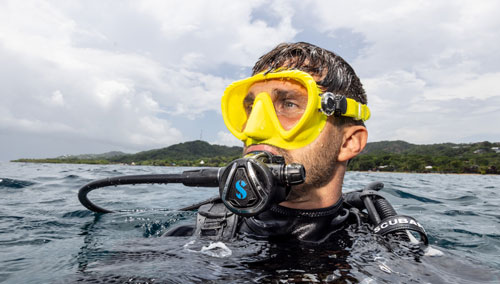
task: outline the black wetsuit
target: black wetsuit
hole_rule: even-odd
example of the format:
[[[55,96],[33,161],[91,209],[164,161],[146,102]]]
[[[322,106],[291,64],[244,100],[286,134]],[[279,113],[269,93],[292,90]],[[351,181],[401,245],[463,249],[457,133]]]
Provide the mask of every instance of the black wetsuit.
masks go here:
[[[270,209],[256,216],[245,218],[239,216],[235,230],[236,234],[244,234],[254,238],[258,238],[286,240],[296,240],[304,242],[321,243],[333,235],[344,229],[351,224],[356,222],[349,210],[344,205],[342,197],[336,204],[326,208],[305,210],[301,209],[293,209],[277,205],[272,205]],[[191,236],[196,230],[195,226],[179,226],[167,232],[164,236]]]
[[[256,237],[297,239],[296,240],[312,242],[321,242],[336,232],[346,227],[349,213],[343,206],[342,198],[335,204],[326,208],[306,210],[292,209],[278,205],[274,205],[268,210],[254,217],[248,218],[242,218],[240,223],[239,232]]]

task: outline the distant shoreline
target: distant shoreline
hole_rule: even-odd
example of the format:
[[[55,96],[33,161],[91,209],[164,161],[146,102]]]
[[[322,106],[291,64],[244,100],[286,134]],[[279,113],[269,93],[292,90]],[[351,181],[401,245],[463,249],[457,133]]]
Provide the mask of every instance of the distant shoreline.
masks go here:
[[[164,167],[174,168],[181,167],[217,167],[219,166],[200,165],[196,166],[176,165],[134,165],[123,163],[85,163],[81,162],[81,163],[57,162],[41,162],[35,161],[37,162],[30,161],[30,162],[14,160],[15,161],[7,161],[10,163],[20,163],[43,164],[66,164],[71,165],[69,164],[79,165],[77,164],[86,165],[108,165],[131,166],[131,167],[138,166]],[[371,173],[378,174],[382,173],[401,174],[431,174],[438,175],[442,174],[447,175],[462,175],[493,176],[497,176],[500,174],[496,174],[484,173],[485,174],[477,173],[462,173],[446,172],[448,173],[442,172],[418,172],[386,171],[371,171],[351,170],[347,170],[347,172]]]
[[[350,171],[371,172],[434,173],[439,174],[484,174],[495,175],[500,174],[500,143],[494,143],[486,141],[477,143],[459,144],[448,143],[425,145],[419,145],[408,143],[404,141],[382,141],[368,143],[362,153],[351,160],[346,168]],[[222,167],[236,159],[241,158],[243,147],[232,147],[210,144],[205,141],[197,140],[177,144],[164,148],[151,150],[130,154],[114,151],[101,154],[89,154],[41,159],[19,159],[12,162],[84,164],[118,164],[163,166],[210,167]]]

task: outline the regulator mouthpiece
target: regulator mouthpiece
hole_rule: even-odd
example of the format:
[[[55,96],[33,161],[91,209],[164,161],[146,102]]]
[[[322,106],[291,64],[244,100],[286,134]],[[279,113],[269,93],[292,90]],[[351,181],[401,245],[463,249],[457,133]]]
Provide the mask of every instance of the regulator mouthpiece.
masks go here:
[[[305,170],[303,166],[299,164],[290,164],[286,165],[283,157],[271,154],[267,152],[253,152],[243,158],[231,162],[224,170],[220,178],[219,185],[220,195],[223,202],[228,209],[236,214],[247,217],[256,215],[268,209],[272,204],[276,204],[285,200],[290,190],[291,186],[303,183],[305,180]]]

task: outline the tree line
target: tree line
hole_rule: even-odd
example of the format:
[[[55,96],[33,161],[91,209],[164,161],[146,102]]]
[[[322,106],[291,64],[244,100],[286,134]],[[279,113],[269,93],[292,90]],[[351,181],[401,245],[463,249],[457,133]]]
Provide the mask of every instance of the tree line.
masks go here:
[[[359,171],[415,172],[420,173],[464,173],[487,174],[500,174],[500,143],[483,142],[458,144],[448,143],[425,145],[419,145],[408,143],[404,141],[382,141],[368,143],[364,151],[348,163],[348,170]],[[164,166],[180,166],[193,167],[197,166],[212,167],[221,167],[240,157],[242,153],[242,147],[230,147],[218,145],[212,145],[204,141],[197,140],[173,145],[165,148],[140,152],[135,154],[128,154],[117,152],[112,152],[96,155],[89,154],[84,155],[42,159],[19,159],[14,162],[59,163],[98,164],[118,164]]]

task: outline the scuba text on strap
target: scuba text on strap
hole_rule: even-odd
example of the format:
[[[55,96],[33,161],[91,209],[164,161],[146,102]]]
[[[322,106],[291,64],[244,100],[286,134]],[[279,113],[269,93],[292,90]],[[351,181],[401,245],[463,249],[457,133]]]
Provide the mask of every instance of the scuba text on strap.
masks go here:
[[[366,209],[370,220],[370,223],[375,226],[373,230],[375,233],[384,236],[393,233],[398,233],[402,232],[410,234],[409,230],[416,233],[420,236],[420,241],[426,245],[428,245],[428,238],[424,228],[412,217],[398,214],[389,202],[377,192],[379,190],[383,188],[383,183],[379,182],[372,182],[365,187],[362,191],[351,192],[345,195],[345,202],[349,205],[359,209],[360,210]],[[408,235],[408,238],[414,237],[412,233],[412,236]]]

